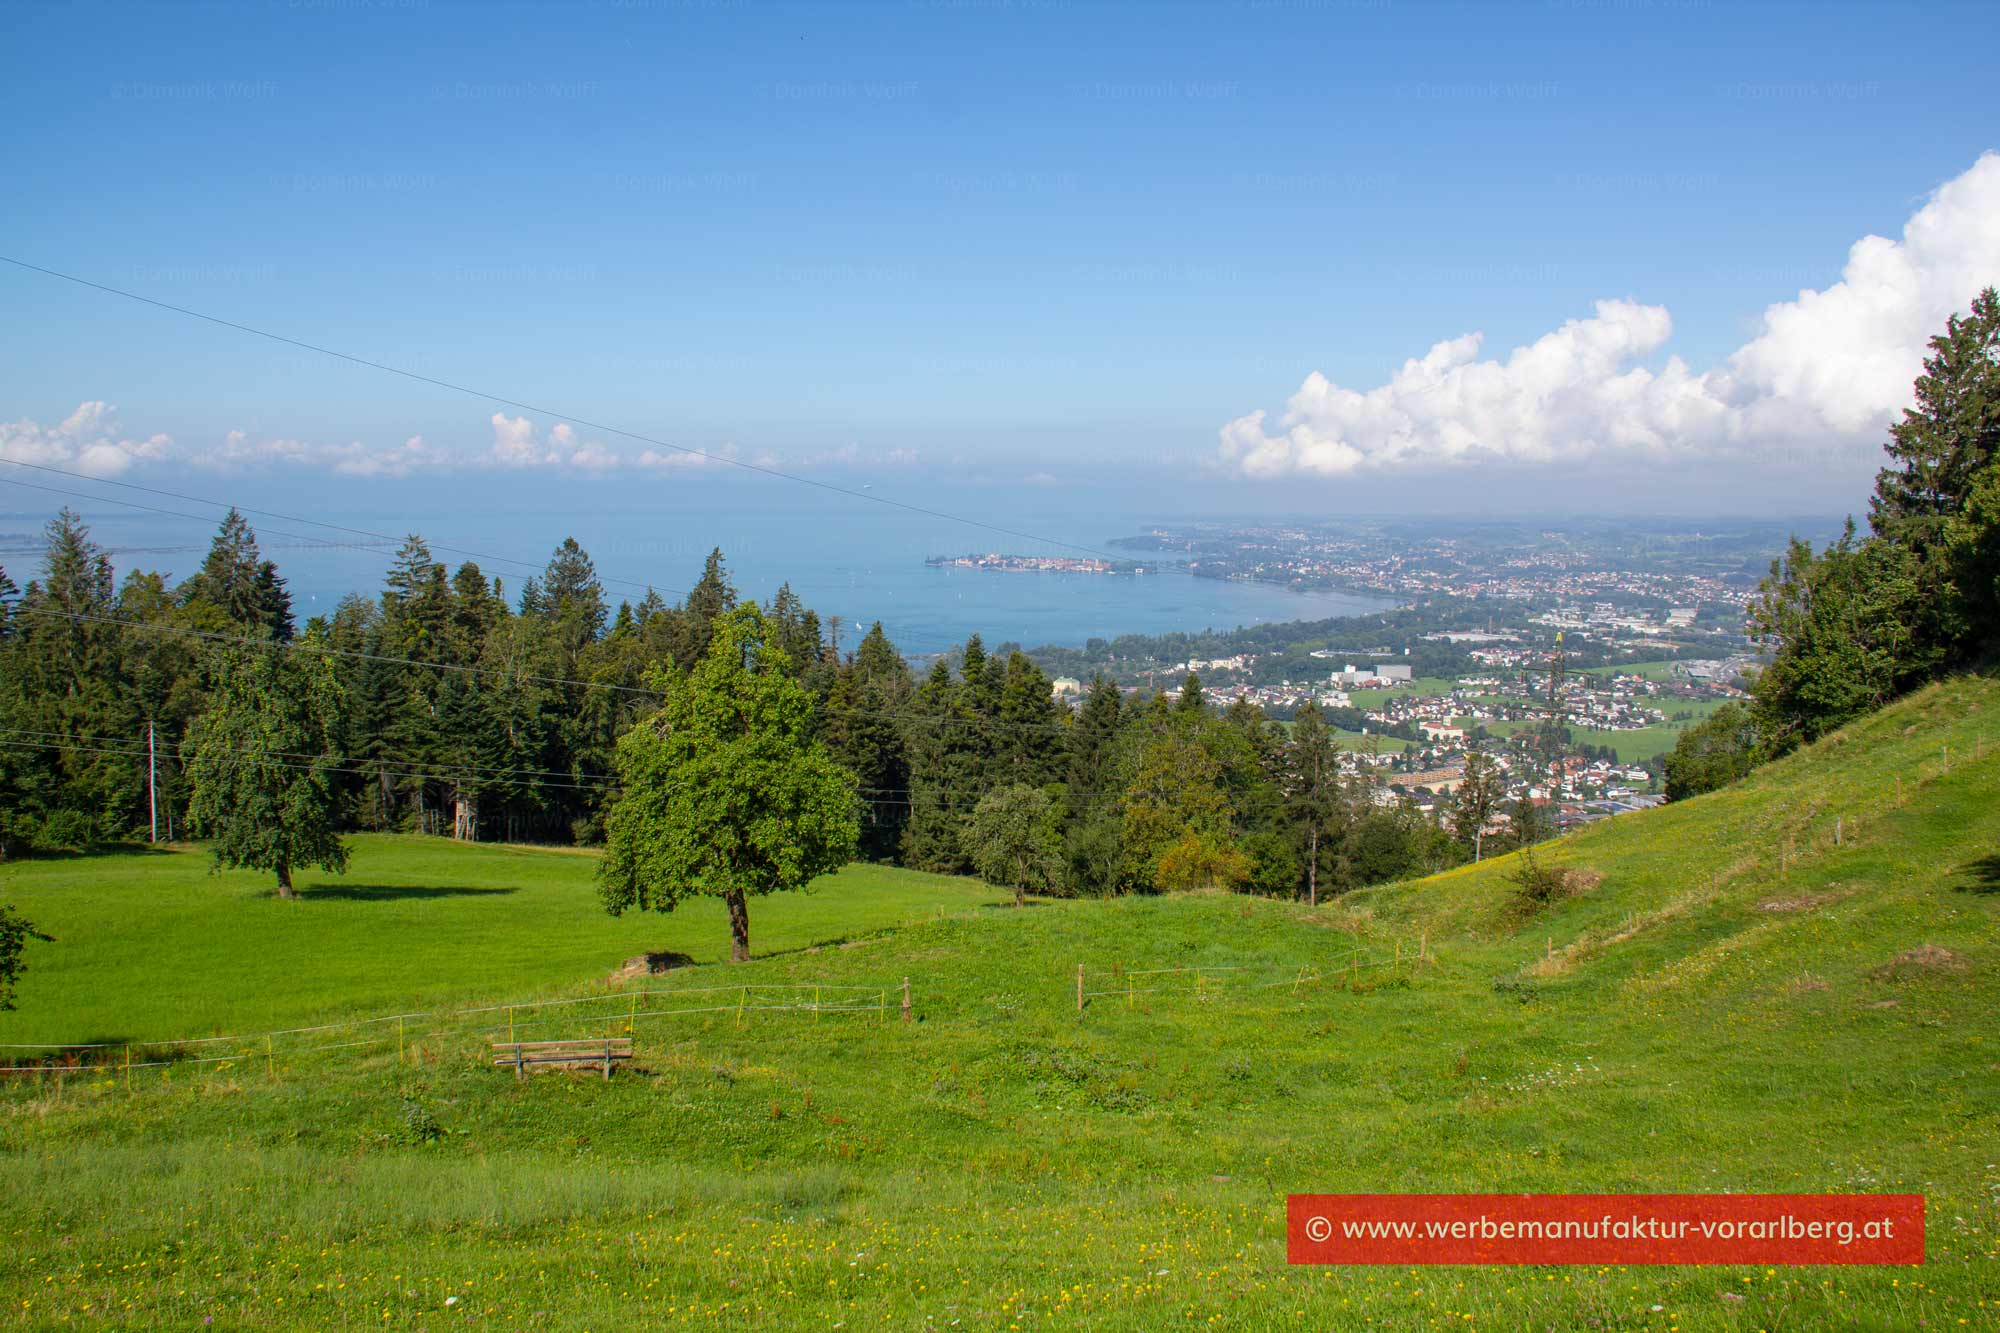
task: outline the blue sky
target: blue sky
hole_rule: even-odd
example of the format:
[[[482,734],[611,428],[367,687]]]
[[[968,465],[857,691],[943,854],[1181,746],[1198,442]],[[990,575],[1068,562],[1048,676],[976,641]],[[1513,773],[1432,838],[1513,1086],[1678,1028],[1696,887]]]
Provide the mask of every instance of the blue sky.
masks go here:
[[[832,472],[979,473],[1062,485],[1113,477],[1246,509],[1301,502],[1412,508],[1550,494],[1547,459],[1496,438],[1472,462],[1356,439],[1352,416],[1309,418],[1295,445],[1218,455],[1218,430],[1261,408],[1276,422],[1310,373],[1367,391],[1440,341],[1483,331],[1482,357],[1502,357],[1611,300],[1671,310],[1671,337],[1641,336],[1629,363],[1657,371],[1674,355],[1703,373],[1758,337],[1764,307],[1834,284],[1864,234],[1889,237],[2000,139],[1989,107],[1940,57],[1991,43],[1992,8],[1697,4],[767,5],[751,3],[500,5],[301,0],[236,6],[14,5],[5,14],[9,197],[0,250],[14,257],[685,444]],[[0,417],[51,432],[85,402],[115,405],[108,440],[171,439],[131,473],[248,468],[264,491],[311,493],[327,469],[422,438],[425,459],[483,455],[499,436],[491,407],[0,267]],[[1839,503],[1871,469],[1851,448],[1842,462],[1781,468],[1758,500]],[[543,450],[552,421],[535,417],[525,439],[568,482],[598,471],[565,449],[639,450],[586,432]],[[1594,423],[1577,449],[1594,495],[1640,478]],[[1705,438],[1662,495],[1696,507],[1717,455]],[[1990,271],[1984,232],[1943,261],[1955,277]]]

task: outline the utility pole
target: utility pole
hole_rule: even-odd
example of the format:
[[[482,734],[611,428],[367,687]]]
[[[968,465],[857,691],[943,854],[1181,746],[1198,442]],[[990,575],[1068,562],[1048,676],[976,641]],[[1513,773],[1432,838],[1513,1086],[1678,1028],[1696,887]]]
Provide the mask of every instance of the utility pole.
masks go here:
[[[156,844],[158,840],[158,823],[156,765],[155,724],[149,718],[147,739],[148,749],[148,772],[149,810],[151,826],[151,842]]]

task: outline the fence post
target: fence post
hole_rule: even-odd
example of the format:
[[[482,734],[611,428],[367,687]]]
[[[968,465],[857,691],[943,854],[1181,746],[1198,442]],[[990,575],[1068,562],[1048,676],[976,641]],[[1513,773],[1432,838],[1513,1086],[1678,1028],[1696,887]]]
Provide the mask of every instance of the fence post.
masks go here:
[[[1083,963],[1078,963],[1076,971],[1076,1011],[1080,1013],[1084,1010],[1084,967]]]
[[[902,1021],[907,1023],[912,1021],[911,997],[910,988],[910,979],[906,976],[902,983]]]
[[[630,1011],[628,1015],[627,1031],[629,1035],[635,1031],[637,1008],[638,993],[636,989],[632,994]]]
[[[815,985],[814,990],[813,1010],[815,1023],[819,1020],[820,1006],[820,997],[821,989],[819,985]]]
[[[1841,846],[1843,842],[1843,821],[1842,817],[1836,816],[1836,846]]]
[[[516,1041],[515,1018],[515,1006],[511,1005],[508,1007],[509,1029],[509,1043]]]
[[[126,1090],[129,1094],[131,1086],[131,1050],[128,1043],[124,1049],[124,1081]]]
[[[398,1052],[399,1066],[405,1063],[405,1019],[398,1017]]]
[[[275,1082],[275,1074],[274,1057],[271,1034],[266,1033],[267,1061],[267,1076]]]

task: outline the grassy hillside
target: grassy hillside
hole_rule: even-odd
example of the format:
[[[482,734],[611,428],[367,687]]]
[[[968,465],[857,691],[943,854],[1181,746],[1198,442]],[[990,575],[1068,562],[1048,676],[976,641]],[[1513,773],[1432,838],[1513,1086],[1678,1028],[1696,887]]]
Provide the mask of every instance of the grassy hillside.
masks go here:
[[[207,852],[191,847],[33,861],[0,868],[0,894],[58,943],[36,949],[13,1013],[0,1013],[0,1041],[138,1041],[298,1026],[337,1016],[519,998],[602,978],[639,952],[673,951],[705,964],[728,958],[727,914],[718,899],[692,900],[671,916],[640,912],[613,919],[597,904],[594,853],[453,843],[436,838],[363,836],[353,838],[349,873],[300,872],[298,902],[277,901],[267,875],[236,871],[213,874]],[[1003,896],[973,881],[856,864],[798,894],[778,895],[751,905],[752,945],[758,953],[778,953],[877,933],[924,916],[1000,903]]]
[[[186,1325],[597,1328],[644,1321],[733,1328],[1859,1328],[1990,1326],[2000,1303],[2000,1063],[1995,928],[2000,912],[2000,688],[1973,680],[1934,689],[1723,794],[1586,828],[1546,855],[1593,887],[1530,917],[1516,909],[1506,861],[1358,894],[1323,909],[1216,896],[985,908],[986,890],[879,877],[813,903],[834,915],[793,938],[867,935],[848,918],[902,927],[834,948],[676,972],[638,1002],[601,986],[604,958],[638,946],[608,939],[492,984],[495,1000],[558,984],[597,1001],[516,1014],[539,1034],[635,1027],[640,1059],[610,1083],[551,1074],[521,1085],[479,1061],[490,1014],[441,1014],[411,1030],[404,1056],[380,1029],[358,1047],[316,1038],[210,1048],[234,1062],[10,1080],[0,1092],[0,1317],[27,1326],[111,1318]],[[1904,1191],[1929,1196],[1929,1261],[1923,1269],[1288,1269],[1282,1250],[1286,1191]],[[385,844],[370,875],[470,886],[485,850]],[[488,902],[451,897],[322,901],[317,907],[417,912],[372,935],[382,956],[435,955],[411,922]],[[773,1007],[785,995],[890,995],[910,976],[917,1017]],[[70,941],[145,954],[143,914],[74,918]],[[113,892],[135,860],[77,861],[70,893]],[[587,900],[532,933],[555,949],[600,926]],[[291,905],[244,896],[209,928],[221,939]],[[129,985],[71,1037],[154,1006]],[[969,908],[941,919],[885,902],[891,893],[934,894]],[[719,920],[676,939],[705,959],[723,945]],[[3,1021],[59,1029],[58,1016],[27,1011]],[[755,996],[739,1015],[709,987]],[[1076,1012],[1076,965],[1097,996]],[[10,871],[10,895],[51,870]],[[1410,963],[1420,937],[1436,962]]]

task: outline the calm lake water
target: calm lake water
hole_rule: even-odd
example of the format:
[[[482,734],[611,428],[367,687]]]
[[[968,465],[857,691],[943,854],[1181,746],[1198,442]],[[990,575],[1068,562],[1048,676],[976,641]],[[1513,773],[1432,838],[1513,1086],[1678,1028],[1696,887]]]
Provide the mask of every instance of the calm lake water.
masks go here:
[[[941,652],[977,631],[989,642],[1079,645],[1093,637],[1187,631],[1367,613],[1390,603],[1358,596],[1295,593],[1280,587],[1223,582],[1170,573],[1141,576],[977,571],[926,567],[925,557],[990,551],[1034,555],[1081,554],[1054,543],[1069,543],[1129,559],[1108,542],[1186,516],[1123,509],[1074,494],[1048,496],[1030,488],[970,487],[909,497],[910,501],[1052,540],[1036,541],[777,482],[670,486],[612,481],[584,483],[517,474],[506,487],[491,480],[402,482],[372,486],[334,479],[302,496],[297,479],[283,489],[257,479],[193,478],[161,485],[272,511],[248,516],[289,582],[300,618],[327,611],[347,592],[377,593],[394,544],[297,520],[391,534],[422,533],[438,558],[454,566],[468,557],[504,580],[510,598],[564,536],[575,536],[591,555],[613,601],[639,597],[649,584],[674,601],[698,578],[706,553],[719,546],[742,593],[764,600],[785,580],[821,615],[842,618],[847,648],[877,618],[906,654]],[[158,568],[180,578],[198,563],[214,524],[203,505],[106,490],[105,494],[180,509],[198,518],[163,515],[74,500],[120,568]],[[0,517],[0,561],[19,584],[34,573],[37,532],[48,516],[14,491]]]

